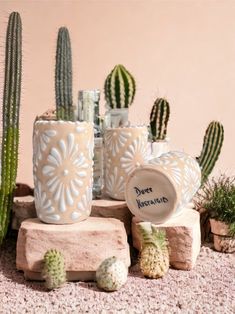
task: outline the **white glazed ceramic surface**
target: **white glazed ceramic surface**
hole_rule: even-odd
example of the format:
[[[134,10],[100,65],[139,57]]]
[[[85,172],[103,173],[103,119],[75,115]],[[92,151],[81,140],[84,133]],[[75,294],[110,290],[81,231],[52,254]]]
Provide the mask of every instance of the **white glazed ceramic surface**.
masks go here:
[[[169,140],[161,140],[163,141],[159,141],[153,142],[151,144],[151,149],[152,151],[150,159],[155,158],[160,157],[162,155],[169,152],[170,151]]]
[[[200,167],[198,163],[194,158],[187,154],[182,152],[175,152],[173,151],[162,155],[158,158],[151,159],[149,164],[161,166],[164,171],[170,176],[179,192],[180,196],[180,200],[177,208],[175,214],[180,213],[182,208],[190,202],[195,194],[199,188],[201,184],[201,171]]]
[[[104,138],[105,148],[105,193],[112,198],[120,200],[125,200],[125,193],[124,195],[126,181],[131,172],[141,165],[148,163],[148,152],[147,148],[148,140],[148,134],[147,127],[143,126],[138,127],[132,127],[114,128],[110,128],[105,130]]]
[[[127,181],[125,194],[128,207],[133,214],[143,221],[149,221],[157,224],[165,222],[169,218],[174,215],[175,216],[181,213],[184,207],[186,207],[200,186],[201,182],[201,173],[200,168],[196,160],[185,153],[177,152],[170,152],[158,158],[152,159],[148,165],[144,165],[135,170],[129,177]]]
[[[94,143],[93,132],[93,125],[86,122],[48,121],[37,121],[34,126],[33,143],[33,168],[35,191],[35,205],[39,219],[47,223],[60,224],[75,223],[85,219],[90,215],[92,196],[92,183],[93,147]]]

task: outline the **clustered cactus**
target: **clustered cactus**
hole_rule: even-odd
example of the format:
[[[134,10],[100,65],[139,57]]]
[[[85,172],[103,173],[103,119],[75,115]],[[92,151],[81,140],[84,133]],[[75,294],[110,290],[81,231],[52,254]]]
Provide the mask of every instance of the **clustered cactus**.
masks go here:
[[[102,289],[106,291],[113,291],[118,290],[126,283],[128,274],[128,269],[122,260],[118,259],[118,258],[114,256],[109,258],[108,258],[103,261],[98,268],[96,272],[96,276],[97,286]]]
[[[224,138],[224,130],[223,126],[220,122],[216,121],[212,121],[208,126],[205,133],[204,137],[202,150],[200,155],[197,159],[201,168],[202,172],[202,185],[205,182],[212,171],[218,158],[220,154]]]
[[[3,102],[3,110],[2,108],[3,116],[2,121],[3,125],[1,149],[1,175],[0,198],[0,245],[7,233],[9,223],[10,215],[13,203],[13,195],[16,184],[17,169],[18,163],[19,126],[19,112],[20,108],[22,63],[22,25],[20,16],[18,12],[12,12],[9,17],[6,39],[5,71]]]
[[[134,99],[136,88],[136,86],[134,78],[127,70],[123,65],[116,65],[106,79],[104,88],[105,96],[106,101],[109,108],[115,109],[128,108],[130,107]]]
[[[57,40],[56,60],[55,77],[55,82],[56,104],[56,108],[57,120],[61,120],[72,121],[74,120],[74,114],[72,92],[72,58],[70,38],[68,29],[65,27],[61,27],[59,30]]]
[[[167,100],[162,98],[157,98],[152,108],[150,116],[150,125],[152,137],[153,142],[154,141],[165,140],[167,132],[167,126],[170,114],[170,108],[169,104]]]
[[[151,225],[151,230],[148,230],[144,223],[138,223],[138,230],[141,237],[140,265],[140,269],[144,276],[155,279],[163,277],[167,272],[169,268],[169,254],[168,243],[165,232]]]
[[[45,280],[45,284],[48,290],[49,289],[50,290],[58,288],[63,285],[66,281],[66,274],[64,258],[61,252],[55,249],[50,249],[45,253],[43,262],[44,262],[43,268],[42,275]]]

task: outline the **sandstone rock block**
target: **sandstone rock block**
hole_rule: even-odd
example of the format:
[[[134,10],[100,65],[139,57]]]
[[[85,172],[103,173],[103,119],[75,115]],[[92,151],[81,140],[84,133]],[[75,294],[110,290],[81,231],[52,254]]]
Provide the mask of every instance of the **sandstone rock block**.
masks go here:
[[[13,208],[12,213],[13,211],[12,220],[12,224],[11,222],[12,229],[17,230],[19,230],[21,223],[25,220],[31,218],[36,218],[37,216],[35,207],[34,198],[33,196],[27,196],[23,197],[15,197],[14,199]]]
[[[182,214],[176,217],[171,218],[164,223],[155,226],[165,230],[169,242],[170,252],[170,265],[177,269],[185,270],[189,270],[193,268],[196,262],[197,257],[200,251],[201,244],[200,223],[200,214],[195,210],[187,208],[183,210]],[[140,250],[141,246],[140,239],[137,229],[137,223],[140,222],[136,217],[133,217],[132,222],[132,228],[133,246],[139,250]],[[146,221],[146,225],[150,228],[151,224]]]
[[[118,219],[123,222],[126,229],[128,236],[131,232],[131,224],[132,216],[133,216],[127,206],[125,201],[114,200],[107,198],[94,200],[93,199],[92,204],[91,216],[94,217],[114,218]]]
[[[17,250],[16,265],[18,270],[23,270],[27,279],[37,280],[41,280],[41,272],[43,264],[43,256],[48,249],[55,248],[61,251],[64,255],[68,280],[93,280],[97,268],[104,259],[111,256],[116,256],[122,260],[129,268],[130,264],[129,244],[128,246],[126,232],[123,223],[116,219],[110,218],[100,218],[90,217],[86,220],[75,224],[65,225],[59,225],[45,224],[36,219],[29,219],[23,222],[19,231],[17,243]]]

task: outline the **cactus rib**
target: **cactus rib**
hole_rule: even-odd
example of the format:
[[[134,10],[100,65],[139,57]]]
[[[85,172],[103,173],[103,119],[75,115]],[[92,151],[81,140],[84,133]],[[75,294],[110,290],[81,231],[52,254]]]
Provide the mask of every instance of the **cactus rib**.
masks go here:
[[[71,46],[69,34],[67,27],[61,27],[59,30],[57,40],[56,62],[55,75],[55,85],[56,101],[56,105],[57,119],[66,120],[74,120],[73,104],[72,95],[72,59]]]
[[[1,147],[1,176],[0,199],[0,245],[6,234],[8,228],[10,213],[13,201],[13,194],[15,186],[17,172],[18,160],[19,128],[19,114],[20,106],[21,84],[22,52],[22,25],[20,16],[18,12],[12,12],[9,17],[6,39],[5,73],[4,84],[3,107],[3,133]]]

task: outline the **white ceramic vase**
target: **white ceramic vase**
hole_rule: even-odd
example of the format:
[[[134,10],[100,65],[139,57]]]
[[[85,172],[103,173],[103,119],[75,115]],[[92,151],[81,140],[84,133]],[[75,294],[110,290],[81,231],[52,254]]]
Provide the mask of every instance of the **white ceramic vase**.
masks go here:
[[[64,224],[75,223],[85,219],[90,215],[92,198],[93,152],[94,141],[93,132],[93,124],[85,122],[55,121],[48,121],[40,120],[35,122],[34,126],[33,141],[33,168],[35,191],[35,203],[37,214],[40,220],[47,223],[60,224]]]
[[[184,207],[185,208],[197,191],[201,184],[201,171],[199,165],[195,159],[185,153],[179,152],[169,152],[157,158],[150,160],[149,165],[143,166],[135,170],[128,179],[126,187],[126,200],[129,208],[135,216],[142,220],[149,221],[156,223],[162,223],[170,217],[174,215],[179,215]]]
[[[109,196],[114,199],[121,200],[125,200],[125,184],[127,179],[131,172],[141,165],[147,163],[149,158],[147,149],[148,137],[147,126],[137,126],[134,127],[109,128],[105,130],[104,138],[105,150],[105,193]]]

